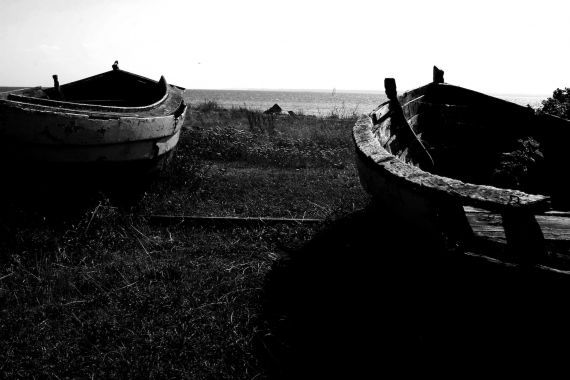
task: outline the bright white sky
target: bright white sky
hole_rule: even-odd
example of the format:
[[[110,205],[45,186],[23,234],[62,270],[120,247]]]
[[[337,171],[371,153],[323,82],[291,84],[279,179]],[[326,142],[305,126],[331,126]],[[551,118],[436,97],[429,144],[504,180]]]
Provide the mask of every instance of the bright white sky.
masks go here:
[[[108,1],[104,0],[0,0],[0,86],[53,86],[51,75],[58,74],[61,84],[110,70],[113,62],[118,59],[121,69],[155,79],[164,75],[169,83],[196,89],[264,88],[271,89],[383,90],[383,78],[395,77],[400,91],[409,89],[431,82],[433,64],[445,70],[446,82],[484,92],[503,93],[551,94],[555,88],[570,87],[570,23],[570,0],[536,0],[417,1],[377,0],[135,0]]]

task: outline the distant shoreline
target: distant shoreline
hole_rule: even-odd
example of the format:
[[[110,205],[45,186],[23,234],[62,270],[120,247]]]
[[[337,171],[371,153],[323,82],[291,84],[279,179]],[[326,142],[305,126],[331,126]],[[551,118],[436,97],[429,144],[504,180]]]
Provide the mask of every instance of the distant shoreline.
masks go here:
[[[16,90],[24,88],[28,88],[27,87],[21,86],[22,87],[16,86],[0,86],[0,92],[5,92],[9,91]]]
[[[308,92],[329,93],[333,93],[332,89],[327,90],[323,89],[271,89],[261,88],[262,89],[249,88],[216,89],[201,89],[187,88],[188,90],[203,91],[246,91],[269,92]],[[482,93],[493,96],[508,97],[533,97],[531,98],[542,97],[547,98],[553,95],[551,94],[541,94],[519,93],[510,93],[482,92]],[[346,90],[338,89],[333,92],[339,93],[366,94],[384,94],[384,91],[374,90]],[[402,94],[406,91],[398,91],[398,94]]]
[[[340,89],[336,90],[314,89],[269,89],[263,88],[259,89],[251,88],[216,89],[193,89],[187,88],[188,90],[203,91],[245,91],[268,92],[301,92],[334,93],[343,94],[341,93],[360,94],[384,94],[384,91],[370,90],[346,90]],[[518,93],[493,93],[489,92],[488,95],[500,97],[523,98],[527,97],[532,98],[542,97],[546,99],[553,94],[540,94]],[[4,92],[18,89],[27,88],[26,86],[0,86],[0,92]],[[36,86],[27,86],[31,88]],[[401,95],[403,92],[399,92]]]

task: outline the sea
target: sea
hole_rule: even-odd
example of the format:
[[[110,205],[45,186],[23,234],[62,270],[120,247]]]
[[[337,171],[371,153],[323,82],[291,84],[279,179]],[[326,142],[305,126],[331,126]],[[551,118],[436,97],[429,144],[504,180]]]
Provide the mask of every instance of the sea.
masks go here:
[[[334,114],[339,116],[366,113],[371,111],[380,104],[384,103],[387,99],[384,93],[358,92],[317,91],[261,90],[208,90],[186,89],[185,98],[191,105],[196,105],[209,100],[215,101],[224,108],[239,107],[245,107],[263,111],[277,104],[285,111],[291,111],[308,115],[327,116]],[[534,108],[540,107],[543,100],[547,99],[548,95],[514,95],[510,94],[504,95],[488,94],[524,106],[529,105]]]
[[[299,114],[322,116],[329,116],[333,114],[339,116],[349,116],[355,114],[368,113],[380,104],[384,103],[387,99],[384,93],[376,92],[342,91],[309,90],[218,90],[187,89],[185,96],[186,101],[194,106],[209,100],[215,101],[224,108],[239,107],[245,107],[263,111],[277,104],[285,111],[292,111]],[[543,100],[548,99],[547,95],[488,94],[524,106],[529,105],[534,108],[540,107]],[[22,87],[0,87],[0,92],[12,90]]]

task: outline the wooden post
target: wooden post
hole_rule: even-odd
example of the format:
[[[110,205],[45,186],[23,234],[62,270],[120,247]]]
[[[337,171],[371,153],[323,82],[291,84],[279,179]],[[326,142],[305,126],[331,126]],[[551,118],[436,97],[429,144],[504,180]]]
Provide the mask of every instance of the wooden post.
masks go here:
[[[58,75],[53,75],[54,84],[54,88],[56,91],[59,97],[59,100],[65,100],[63,93],[60,87],[58,79]]]
[[[441,249],[444,245],[443,235],[445,235],[452,243],[465,247],[469,245],[474,235],[461,204],[452,200],[431,198],[429,202],[429,207],[431,210],[431,219],[429,222],[437,234],[433,243]],[[384,82],[385,90],[387,96],[391,102],[390,106],[392,111],[392,128],[396,128],[393,133],[397,135],[398,140],[404,148],[405,146],[414,151],[423,152],[423,157],[416,162],[423,168],[433,168],[434,164],[433,159],[421,141],[417,137],[406,119],[401,105],[398,101],[396,83],[394,78],[385,78]],[[441,79],[443,83],[443,72],[434,67],[434,75],[436,70],[441,73]]]
[[[424,171],[428,168],[433,168],[434,162],[429,152],[423,144],[418,138],[408,122],[398,98],[397,93],[395,78],[385,78],[384,82],[385,92],[390,101],[390,107],[392,114],[392,128],[398,128],[393,131],[403,150],[408,150],[408,152],[421,152],[423,157],[417,160],[416,162]]]
[[[462,205],[460,202],[450,199],[440,199],[436,206],[438,225],[444,236],[448,238],[449,243],[455,244],[464,249],[468,249],[469,248],[475,235]]]
[[[538,263],[542,257],[546,257],[546,245],[543,233],[534,215],[531,213],[516,209],[502,213],[503,226],[507,243],[508,249],[510,253],[518,257],[521,263],[532,265]]]
[[[389,100],[393,101],[397,100],[397,96],[396,83],[394,78],[385,78],[384,82],[385,92]]]
[[[439,69],[435,66],[433,68],[433,83],[444,83],[444,71]]]

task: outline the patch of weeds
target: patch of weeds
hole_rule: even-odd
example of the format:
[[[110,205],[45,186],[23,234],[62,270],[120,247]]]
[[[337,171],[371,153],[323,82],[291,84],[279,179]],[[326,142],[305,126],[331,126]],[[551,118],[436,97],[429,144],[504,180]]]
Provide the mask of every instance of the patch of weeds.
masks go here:
[[[326,116],[330,118],[337,119],[356,119],[358,116],[358,105],[353,108],[348,108],[343,100],[340,106],[335,105]]]
[[[266,374],[253,346],[260,341],[262,285],[273,262],[286,257],[312,239],[321,226],[260,226],[252,229],[236,228],[221,230],[177,226],[152,228],[143,217],[114,207],[104,200],[100,200],[82,214],[53,225],[37,216],[18,215],[8,222],[3,218],[0,228],[0,349],[3,353],[0,369],[1,377],[56,378],[254,378]],[[135,211],[139,213],[161,212],[175,214],[224,215],[337,218],[362,206],[369,199],[360,188],[352,163],[351,120],[340,118],[296,117],[275,117],[272,133],[250,130],[246,108],[235,108],[225,111],[205,101],[202,111],[188,112],[178,145],[167,167],[150,187]]]
[[[251,132],[258,133],[264,133],[273,134],[275,131],[275,126],[277,118],[277,114],[273,113],[266,114],[256,110],[247,110],[246,115],[248,122],[249,127]]]
[[[272,114],[268,115],[256,110],[235,107],[226,112],[193,115],[187,119],[188,132],[185,137],[189,139],[188,144],[196,155],[202,159],[247,162],[252,164],[288,168],[333,167],[343,167],[352,161],[352,143],[350,131],[355,119],[351,118],[295,117]]]
[[[222,108],[217,100],[210,99],[206,99],[201,103],[200,103],[193,107],[192,108],[200,112],[207,113],[214,112],[222,110]]]
[[[565,88],[563,89],[557,88],[553,93],[552,97],[550,97],[543,101],[540,107],[536,110],[538,115],[548,114],[557,116],[566,119],[570,119],[570,88]]]
[[[506,188],[526,190],[527,186],[533,180],[530,176],[543,159],[543,155],[539,150],[539,143],[530,136],[526,140],[520,139],[517,142],[517,149],[503,154],[501,161],[493,174],[493,183],[498,186]]]

